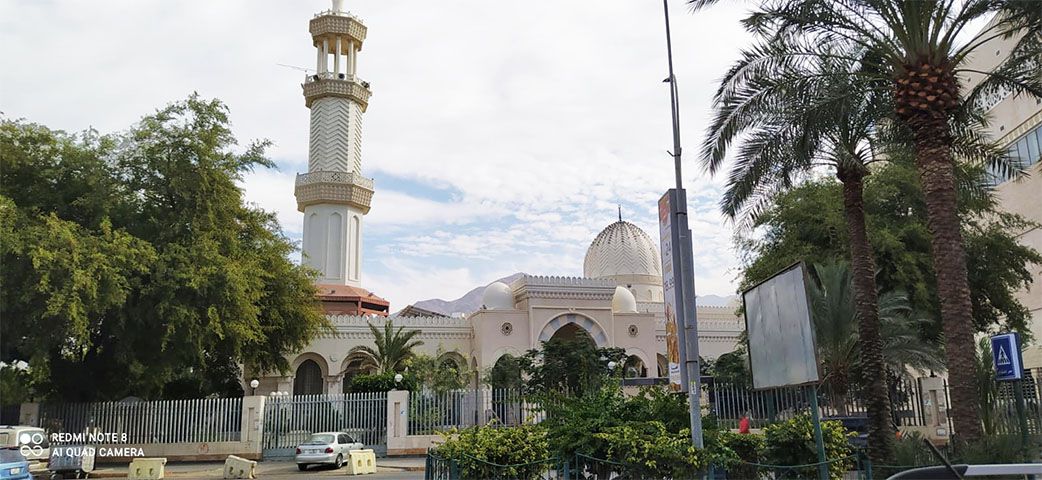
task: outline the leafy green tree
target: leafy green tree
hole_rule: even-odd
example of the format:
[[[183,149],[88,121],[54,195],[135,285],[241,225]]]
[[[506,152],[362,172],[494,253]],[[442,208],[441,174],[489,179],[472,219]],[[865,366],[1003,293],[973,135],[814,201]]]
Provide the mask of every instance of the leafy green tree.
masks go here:
[[[844,74],[846,81],[863,86],[854,91],[878,90],[891,92],[891,120],[914,151],[928,221],[930,243],[952,382],[952,411],[960,437],[973,442],[981,436],[971,372],[973,344],[972,302],[966,251],[958,209],[956,181],[957,133],[965,119],[973,116],[983,97],[1005,91],[1042,97],[1042,76],[1038,75],[1042,46],[1042,16],[1036,0],[919,0],[786,0],[764,3],[744,20],[747,28],[756,33],[770,52],[753,69],[772,71],[780,66],[827,60],[835,55],[815,45],[831,45],[842,51],[861,51],[865,55],[849,58],[859,65]],[[1013,51],[994,69],[986,71],[969,68],[969,59],[992,39],[1015,37]],[[977,76],[981,81],[964,92],[958,78],[967,75]],[[720,0],[689,0],[697,9]],[[994,16],[978,33],[968,33],[979,22]]]
[[[349,352],[348,359],[349,363],[357,361],[360,369],[373,371],[377,373],[398,372],[403,371],[411,359],[415,357],[414,348],[424,345],[422,341],[413,339],[420,333],[419,329],[406,331],[404,325],[395,330],[392,320],[388,319],[381,330],[371,324],[368,325],[375,342],[375,348],[367,346],[356,346]]]
[[[744,342],[741,342],[734,351],[726,353],[717,358],[710,373],[713,377],[715,381],[729,384],[751,386],[752,382],[751,374],[749,370],[749,366],[748,353]]]
[[[76,136],[19,121],[0,120],[0,252],[5,272],[0,302],[6,320],[0,324],[0,355],[4,361],[27,359],[41,395],[73,401],[108,400],[130,396],[159,398],[238,391],[239,364],[252,371],[285,371],[289,366],[283,354],[301,349],[326,323],[316,304],[310,272],[288,260],[295,247],[282,233],[273,215],[245,204],[239,184],[247,171],[273,165],[263,155],[267,142],[257,142],[239,150],[230,129],[225,105],[195,95],[150,114],[124,134],[102,136],[92,131]]]
[[[868,235],[878,260],[877,283],[881,291],[906,291],[911,310],[923,313],[929,323],[918,331],[923,340],[939,340],[940,301],[934,275],[924,197],[917,185],[916,172],[909,162],[896,160],[881,167],[866,179],[865,195]],[[978,332],[996,328],[1025,331],[1028,317],[1025,307],[1014,297],[1014,292],[1031,284],[1031,265],[1042,262],[1038,252],[1020,244],[1010,232],[1021,231],[1027,223],[1019,217],[1001,212],[990,194],[981,190],[985,174],[981,167],[961,165],[957,171],[959,178],[959,203],[969,264],[974,327]],[[744,264],[742,285],[754,284],[796,261],[821,262],[847,257],[846,229],[840,208],[841,186],[834,181],[822,179],[803,184],[777,197],[775,205],[763,213],[753,225],[763,234],[757,238],[745,237],[738,240]]]
[[[438,392],[466,388],[471,378],[470,373],[467,369],[442,355],[433,356],[420,353],[413,356],[407,363],[408,372],[415,377],[420,387]]]
[[[525,377],[525,385],[532,392],[559,392],[574,396],[581,396],[588,392],[596,390],[608,377],[609,372],[607,366],[608,362],[614,362],[621,367],[626,358],[624,349],[614,347],[598,348],[593,340],[585,330],[576,328],[574,339],[553,338],[541,344],[541,349],[530,349],[518,362]]]

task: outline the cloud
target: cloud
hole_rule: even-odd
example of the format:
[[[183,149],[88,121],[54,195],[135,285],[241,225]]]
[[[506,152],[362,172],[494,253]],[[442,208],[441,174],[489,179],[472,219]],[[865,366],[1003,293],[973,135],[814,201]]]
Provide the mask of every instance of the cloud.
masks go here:
[[[363,125],[363,174],[379,178],[371,212],[366,219],[363,283],[399,308],[418,299],[447,295],[513,272],[580,275],[584,251],[597,233],[616,218],[616,204],[622,204],[623,216],[657,237],[656,201],[673,183],[672,144],[661,7],[656,3],[627,0],[584,0],[572,2],[403,1],[353,0],[349,6],[367,22],[368,34],[358,62],[360,76],[372,84],[373,92]],[[313,13],[328,8],[327,1],[225,0],[219,2],[116,0],[104,2],[46,2],[16,0],[4,4],[0,20],[5,67],[0,72],[0,102],[6,115],[73,131],[92,126],[102,131],[121,130],[158,107],[196,91],[228,103],[235,135],[243,141],[265,138],[275,142],[269,153],[282,170],[252,172],[243,182],[247,200],[276,213],[288,235],[299,238],[302,220],[293,197],[293,176],[307,167],[309,117],[299,87],[305,73],[276,64],[313,68],[314,54],[306,26]],[[731,228],[715,210],[723,179],[706,177],[695,161],[716,83],[749,37],[737,23],[742,8],[724,5],[694,14],[679,0],[671,6],[675,64],[681,100],[685,185],[689,188],[699,293],[731,294],[737,261],[730,244]],[[39,35],[39,25],[48,25],[48,35]]]

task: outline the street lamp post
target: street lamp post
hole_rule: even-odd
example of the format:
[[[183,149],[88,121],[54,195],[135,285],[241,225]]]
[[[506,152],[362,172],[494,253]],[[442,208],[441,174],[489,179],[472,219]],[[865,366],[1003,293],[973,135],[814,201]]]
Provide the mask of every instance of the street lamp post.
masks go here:
[[[686,372],[692,444],[698,448],[704,448],[700,408],[700,396],[701,388],[698,349],[698,338],[693,279],[693,258],[691,236],[688,227],[686,194],[683,189],[682,178],[680,128],[678,89],[673,67],[671,39],[668,6],[668,0],[663,0],[669,77],[664,81],[670,84],[671,113],[673,142],[672,154],[674,162],[677,207],[673,224],[679,234],[679,255],[673,257],[673,271],[679,274],[674,276],[676,301],[679,310],[683,311],[683,338],[685,358],[683,360]]]
[[[251,396],[255,395],[256,389],[259,385],[259,381],[258,379],[254,379],[250,381],[251,392]]]

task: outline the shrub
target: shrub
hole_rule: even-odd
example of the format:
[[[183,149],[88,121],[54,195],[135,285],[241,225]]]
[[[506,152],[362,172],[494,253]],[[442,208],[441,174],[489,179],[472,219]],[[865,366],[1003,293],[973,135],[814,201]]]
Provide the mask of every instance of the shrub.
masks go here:
[[[812,421],[809,415],[801,415],[783,422],[770,425],[765,428],[763,458],[765,464],[788,466],[815,464],[818,460]],[[849,441],[850,434],[839,421],[821,421],[823,441],[827,460],[831,461],[829,468],[830,477],[834,479],[842,479],[844,474],[854,465],[854,460],[848,457],[853,453]],[[795,470],[798,476],[816,477],[817,467],[813,466]]]
[[[605,440],[610,461],[622,463],[622,478],[696,478],[700,470],[706,466],[705,455],[690,444],[690,431],[685,429],[677,433],[669,432],[661,421],[650,421],[642,424],[634,423],[610,428],[601,433],[595,433],[594,437]]]
[[[360,374],[352,377],[348,386],[348,392],[354,393],[371,392],[385,392],[391,390],[407,390],[416,391],[417,382],[414,376],[408,373],[404,373],[402,381],[399,383],[394,381],[395,372],[384,372],[386,373],[364,374]]]
[[[1019,463],[1024,461],[1024,453],[1022,449],[1023,442],[1019,435],[986,435],[979,440],[971,443],[956,442],[955,459],[960,463],[974,464]]]
[[[707,448],[714,452],[714,460],[716,464],[726,469],[730,478],[756,478],[759,469],[753,463],[762,463],[762,457],[765,446],[765,437],[760,434],[743,434],[726,431],[718,433],[711,444],[707,442]]]
[[[441,432],[442,443],[436,447],[435,453],[440,456],[453,459],[458,463],[462,478],[512,478],[523,479],[536,478],[548,468],[549,446],[546,430],[538,425],[524,425],[516,427],[499,427],[493,424],[489,425],[445,432]]]

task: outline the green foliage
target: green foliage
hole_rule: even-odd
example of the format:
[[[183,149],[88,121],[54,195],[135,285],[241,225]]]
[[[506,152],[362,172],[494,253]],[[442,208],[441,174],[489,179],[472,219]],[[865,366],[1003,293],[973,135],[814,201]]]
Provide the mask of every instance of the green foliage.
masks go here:
[[[552,391],[567,392],[571,395],[581,396],[591,391],[595,391],[608,376],[607,362],[613,361],[622,366],[626,357],[624,349],[618,348],[598,348],[587,332],[580,328],[575,330],[575,336],[571,339],[554,338],[541,344],[541,349],[530,349],[519,361],[521,369],[526,378],[525,387],[532,392],[548,392]]]
[[[408,371],[416,380],[420,388],[441,392],[464,388],[470,383],[470,371],[456,362],[448,359],[442,355],[432,356],[420,353],[415,355],[406,362]]]
[[[661,422],[669,432],[678,432],[683,429],[690,429],[690,415],[687,396],[682,394],[673,393],[663,388],[651,387],[642,387],[638,395],[624,398],[622,418],[629,421],[638,422],[653,420]],[[703,429],[711,430],[712,425],[708,425],[704,418]],[[713,423],[716,419],[710,419]]]
[[[392,319],[387,319],[384,324],[382,331],[370,323],[368,326],[373,336],[376,347],[362,346],[356,346],[349,353],[347,362],[356,364],[362,371],[374,371],[382,373],[403,371],[406,367],[408,362],[415,354],[414,348],[424,345],[422,341],[413,339],[421,332],[417,330],[404,331],[405,326],[401,326],[395,331]]]
[[[273,166],[263,155],[266,141],[237,148],[224,104],[194,95],[145,117],[126,133],[105,136],[89,131],[77,136],[18,121],[0,121],[0,261],[5,266],[0,301],[6,319],[0,323],[0,348],[5,362],[28,360],[39,394],[69,401],[110,400],[132,395],[150,399],[237,391],[240,364],[250,371],[285,371],[289,366],[283,354],[301,349],[327,322],[316,306],[310,272],[288,260],[295,245],[282,234],[274,215],[246,204],[239,186],[244,174],[257,167]]]
[[[713,441],[717,449],[722,447],[733,456],[716,455],[718,465],[726,468],[730,477],[742,479],[747,478],[757,478],[758,467],[749,464],[763,464],[762,457],[765,446],[765,437],[761,434],[743,434],[725,431],[717,433]],[[706,447],[710,447],[708,441]]]
[[[12,405],[19,404],[31,401],[33,397],[32,379],[30,374],[27,370],[10,365],[5,365],[0,368],[0,405]]]
[[[704,452],[697,450],[691,443],[689,430],[684,429],[679,432],[670,432],[662,422],[653,420],[642,423],[633,423],[609,428],[593,436],[605,442],[610,460],[621,463],[622,478],[696,478],[700,470],[708,466]]]
[[[495,425],[486,425],[441,433],[442,443],[436,447],[435,453],[442,457],[457,460],[462,478],[502,478],[533,479],[546,470],[550,459],[549,445],[546,430],[539,425],[523,425],[515,427],[502,427]]]
[[[932,324],[918,330],[927,337],[935,337],[940,330],[939,309],[930,250],[930,236],[926,223],[925,201],[919,188],[917,171],[908,161],[895,160],[875,170],[865,180],[865,206],[868,234],[876,258],[878,291],[905,292],[911,311],[923,312]],[[978,185],[984,181],[984,170],[964,165],[960,167],[959,209],[966,249],[975,328],[982,332],[997,325],[1002,329],[1025,331],[1027,315],[1012,293],[1030,284],[1032,264],[1042,263],[1039,253],[1018,243],[1011,232],[1023,231],[1026,221],[1020,217],[1000,212],[993,199],[979,191]],[[739,237],[737,241],[744,266],[741,283],[743,288],[759,282],[796,261],[804,260],[811,264],[849,258],[848,240],[842,210],[841,185],[832,178],[805,182],[776,197],[773,205],[758,218],[755,225],[763,235]]]
[[[609,458],[606,442],[593,434],[625,424],[626,401],[619,386],[613,383],[605,383],[601,387],[582,396],[566,396],[552,393],[546,394],[541,403],[547,414],[545,419],[541,424],[548,428],[550,448],[563,458],[569,458],[579,453],[602,459]]]
[[[1012,435],[985,435],[979,440],[972,442],[955,442],[955,450],[954,457],[960,463],[975,464],[1019,463],[1024,461],[1024,455],[1022,439],[1017,433]]]
[[[396,374],[395,372],[381,372],[383,373],[363,374],[359,374],[352,377],[346,391],[350,393],[373,392],[384,392],[392,390],[400,390],[417,391],[420,383],[415,376],[407,372],[402,375],[402,382],[395,382],[394,378]]]
[[[500,358],[485,377],[488,384],[497,389],[502,389],[506,388],[513,389],[522,387],[522,375],[520,359],[510,354],[505,354]]]
[[[713,376],[715,381],[735,385],[740,385],[751,386],[752,382],[747,349],[743,341],[734,351],[726,353],[717,358],[710,373]]]
[[[762,452],[765,464],[789,466],[814,464],[818,463],[817,451],[814,436],[813,424],[809,415],[802,415],[785,421],[768,425],[764,432],[765,447]],[[823,440],[827,460],[832,461],[829,465],[830,478],[839,480],[854,464],[854,459],[846,458],[852,454],[852,449],[849,443],[850,434],[839,421],[823,421],[821,424]],[[812,477],[816,475],[817,466],[796,469],[799,476]]]

